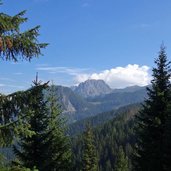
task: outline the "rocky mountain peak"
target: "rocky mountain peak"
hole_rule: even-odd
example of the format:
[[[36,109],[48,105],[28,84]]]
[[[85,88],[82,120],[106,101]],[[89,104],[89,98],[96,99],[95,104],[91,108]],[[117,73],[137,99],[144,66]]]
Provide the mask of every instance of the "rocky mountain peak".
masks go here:
[[[79,84],[75,89],[74,92],[84,97],[92,97],[100,95],[107,94],[112,92],[112,89],[102,80],[96,80],[90,79],[92,80],[88,80]]]

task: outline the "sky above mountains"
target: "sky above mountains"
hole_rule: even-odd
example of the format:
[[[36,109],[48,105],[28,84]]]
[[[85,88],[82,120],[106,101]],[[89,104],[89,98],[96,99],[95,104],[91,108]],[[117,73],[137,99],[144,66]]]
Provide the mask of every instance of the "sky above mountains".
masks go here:
[[[23,24],[21,30],[29,29],[37,25],[41,25],[39,41],[49,43],[49,45],[43,52],[44,56],[40,56],[40,58],[32,60],[31,63],[25,61],[21,61],[14,63],[0,60],[0,92],[9,93],[18,90],[29,88],[37,72],[39,73],[39,77],[44,81],[53,80],[55,84],[60,84],[68,86],[77,84],[88,79],[102,79],[108,83],[112,88],[121,88],[133,85],[147,85],[150,81],[151,69],[154,65],[154,58],[156,58],[162,42],[167,46],[167,52],[169,60],[171,55],[171,2],[170,0],[117,0],[26,0],[22,1],[14,0],[3,0],[4,4],[0,6],[2,12],[12,15],[14,15],[23,10],[27,10],[26,16],[29,19],[27,23]]]

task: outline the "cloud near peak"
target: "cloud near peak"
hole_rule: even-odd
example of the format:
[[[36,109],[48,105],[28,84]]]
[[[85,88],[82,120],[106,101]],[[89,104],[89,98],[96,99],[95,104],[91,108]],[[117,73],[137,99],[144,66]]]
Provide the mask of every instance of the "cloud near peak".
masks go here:
[[[107,70],[102,71],[98,73],[86,74],[79,74],[75,77],[75,81],[78,83],[85,81],[88,79],[94,79],[98,80],[99,79],[103,80],[113,88],[123,88],[129,86],[137,85],[142,86],[148,85],[150,83],[151,77],[149,73],[150,68],[147,66],[140,66],[136,64],[131,65],[131,64],[126,65],[128,66],[122,67],[117,67]]]

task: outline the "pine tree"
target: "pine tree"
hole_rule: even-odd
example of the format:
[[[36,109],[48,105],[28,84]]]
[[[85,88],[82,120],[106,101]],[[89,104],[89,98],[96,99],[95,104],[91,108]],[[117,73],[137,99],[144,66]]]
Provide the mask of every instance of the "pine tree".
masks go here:
[[[170,64],[167,60],[167,56],[165,52],[165,47],[161,46],[158,58],[154,61],[157,67],[153,69],[153,79],[151,82],[151,88],[147,88],[148,99],[146,99],[139,114],[136,118],[136,128],[135,126],[137,141],[137,145],[135,150],[135,154],[133,158],[134,171],[163,171],[163,156],[164,136],[163,138],[164,133],[164,129],[167,118],[168,117],[166,112],[169,103],[171,102],[170,97],[170,89],[171,87],[169,79],[170,79]]]
[[[13,16],[9,15],[5,13],[0,13],[0,60],[3,60],[17,62],[20,60],[18,59],[31,61],[32,58],[41,56],[41,50],[47,46],[47,43],[39,43],[38,38],[40,25],[22,32],[20,28],[23,23],[27,22],[28,18],[24,17],[26,11],[22,11],[17,14]],[[21,92],[15,93],[7,96],[0,94],[0,146],[9,145],[12,141],[12,140],[17,134],[19,130],[24,130],[26,126],[21,124],[22,123],[21,119],[23,116],[21,110],[26,110],[23,105],[27,106],[28,105],[24,102],[28,100],[25,96],[26,92]],[[2,1],[0,0],[0,5],[2,5]],[[19,101],[23,99],[23,102]],[[16,128],[18,131],[14,131]],[[7,134],[9,136],[3,136]]]
[[[14,152],[19,160],[21,161],[21,166],[32,169],[35,167],[40,171],[43,171],[45,167],[46,161],[46,155],[45,155],[47,151],[46,141],[48,134],[47,136],[48,116],[47,101],[45,101],[43,92],[47,87],[47,83],[43,84],[39,81],[37,76],[36,79],[33,83],[34,83],[33,87],[31,89],[30,99],[29,102],[29,106],[32,114],[30,118],[28,118],[27,122],[30,126],[30,130],[31,130],[35,133],[31,136],[23,136],[22,133],[19,137],[19,142],[18,144],[14,146]]]
[[[93,134],[90,126],[88,124],[86,128],[86,129],[83,136],[84,136],[83,152],[83,156],[82,163],[83,167],[82,170],[85,171],[97,171],[98,166],[97,161],[97,156],[95,148]]]
[[[39,30],[40,26],[37,26],[26,31],[22,32],[20,30],[21,25],[29,20],[25,17],[23,17],[26,12],[27,11],[22,11],[17,14],[13,16],[4,13],[0,13],[0,59],[17,62],[19,58],[30,61],[33,57],[38,57],[41,53],[41,49],[46,47],[48,45],[45,43],[39,43],[37,39],[39,35]]]
[[[32,92],[30,98],[31,98],[29,106],[32,113],[31,117],[26,121],[30,124],[30,129],[35,133],[31,137],[29,136],[21,135],[19,140],[19,144],[16,146],[14,146],[14,151],[17,157],[21,161],[20,165],[32,169],[35,167],[40,171],[69,171],[71,166],[71,152],[70,148],[69,139],[65,134],[65,130],[64,126],[65,122],[61,114],[61,111],[56,99],[54,88],[54,85],[47,89],[47,84],[41,84],[37,78],[33,85]],[[48,95],[45,101],[45,93],[49,94]]]
[[[53,85],[48,89],[48,107],[49,111],[48,130],[48,140],[46,141],[47,151],[46,163],[47,163],[45,170],[52,171],[66,171],[71,169],[71,152],[70,143],[69,139],[67,135],[65,135],[66,130],[65,123],[65,119],[62,115],[60,106],[57,102],[57,98],[55,94],[56,87]]]
[[[116,158],[115,167],[115,171],[129,171],[128,164],[128,159],[125,154],[122,147],[119,147],[118,153]]]
[[[20,91],[10,94],[6,96],[1,94],[0,97],[0,147],[9,146],[12,144],[19,134],[24,134],[28,136],[31,136],[33,133],[34,132],[29,129],[29,124],[25,121],[32,116],[31,115],[29,108],[29,104],[31,93],[32,93],[31,90],[28,90],[24,91]]]

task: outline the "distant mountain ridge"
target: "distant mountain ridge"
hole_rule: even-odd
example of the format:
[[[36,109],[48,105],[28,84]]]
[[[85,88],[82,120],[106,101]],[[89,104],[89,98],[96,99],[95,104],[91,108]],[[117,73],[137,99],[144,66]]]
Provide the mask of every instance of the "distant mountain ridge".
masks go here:
[[[146,87],[132,86],[134,87],[128,87],[124,89],[116,89],[112,90],[109,86],[106,86],[107,84],[100,80],[93,80],[89,80],[80,85],[82,86],[83,84],[85,92],[92,87],[95,88],[98,84],[97,88],[98,92],[93,89],[93,93],[92,91],[93,96],[83,96],[77,92],[77,94],[75,91],[68,87],[59,86],[55,86],[55,93],[58,98],[58,99],[63,111],[63,114],[69,118],[69,123],[71,123],[84,119],[88,117],[94,116],[98,114],[103,112],[107,112],[118,108],[123,106],[128,105],[135,103],[139,103],[143,102],[145,97],[147,96],[146,91]],[[106,87],[107,88],[99,88],[99,85]],[[88,88],[85,88],[87,84]],[[101,89],[102,93],[99,93]],[[95,94],[99,94],[100,95],[95,95]],[[78,85],[77,88],[79,87]],[[93,94],[94,91],[95,93]]]
[[[136,86],[131,86],[127,87],[120,89],[122,88],[118,89],[113,89],[112,93],[113,91],[113,93],[124,92],[133,92],[141,90],[145,88],[146,87],[143,87],[135,85]]]

